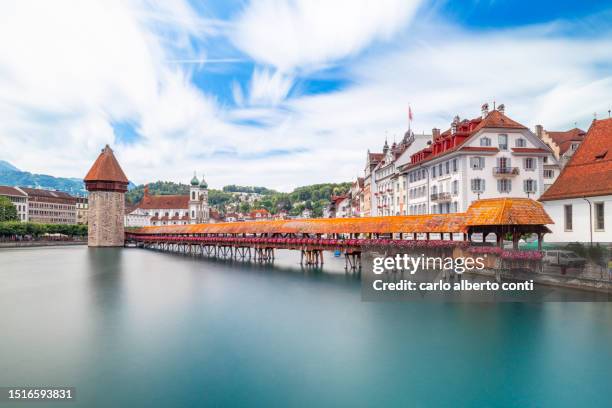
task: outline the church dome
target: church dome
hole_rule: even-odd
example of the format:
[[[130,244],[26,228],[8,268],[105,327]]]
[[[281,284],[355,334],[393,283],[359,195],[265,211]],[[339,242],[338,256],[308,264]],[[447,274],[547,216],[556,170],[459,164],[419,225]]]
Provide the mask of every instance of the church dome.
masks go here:
[[[203,177],[199,185],[202,188],[207,188],[208,186],[204,178],[205,177]]]
[[[196,176],[195,172],[194,175],[190,183],[193,186],[198,186],[199,182],[200,183],[197,177]]]

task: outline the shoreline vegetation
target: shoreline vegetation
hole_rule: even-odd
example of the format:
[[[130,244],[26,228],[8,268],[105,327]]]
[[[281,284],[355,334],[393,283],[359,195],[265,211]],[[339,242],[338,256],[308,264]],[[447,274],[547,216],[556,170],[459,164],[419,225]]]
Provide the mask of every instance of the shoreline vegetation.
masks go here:
[[[87,237],[88,229],[87,225],[77,224],[70,225],[58,224],[43,224],[30,222],[10,221],[4,221],[0,223],[0,247],[31,246],[70,245],[83,243],[87,243]]]

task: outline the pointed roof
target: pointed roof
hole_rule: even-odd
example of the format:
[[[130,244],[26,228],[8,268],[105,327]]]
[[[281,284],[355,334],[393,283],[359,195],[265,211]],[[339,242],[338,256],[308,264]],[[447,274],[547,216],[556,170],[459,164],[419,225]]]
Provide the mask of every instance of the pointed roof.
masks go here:
[[[578,128],[575,128],[567,131],[546,131],[546,133],[559,147],[559,154],[562,155],[571,147],[572,142],[583,142],[586,132]]]
[[[87,182],[92,181],[117,182],[126,184],[129,182],[115,157],[111,148],[107,144],[104,148],[83,180]]]
[[[594,120],[583,141],[551,187],[540,197],[540,201],[555,200],[595,196],[612,195],[612,118],[602,120]]]

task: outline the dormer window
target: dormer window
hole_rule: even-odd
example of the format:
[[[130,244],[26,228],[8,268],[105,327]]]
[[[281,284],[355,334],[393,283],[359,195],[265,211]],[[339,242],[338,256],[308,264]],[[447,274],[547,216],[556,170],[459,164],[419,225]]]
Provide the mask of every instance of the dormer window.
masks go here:
[[[607,153],[607,150],[601,152],[595,156],[595,160],[602,160],[606,157]]]
[[[521,148],[526,147],[526,140],[523,138],[520,138],[516,139],[516,147],[517,147]]]

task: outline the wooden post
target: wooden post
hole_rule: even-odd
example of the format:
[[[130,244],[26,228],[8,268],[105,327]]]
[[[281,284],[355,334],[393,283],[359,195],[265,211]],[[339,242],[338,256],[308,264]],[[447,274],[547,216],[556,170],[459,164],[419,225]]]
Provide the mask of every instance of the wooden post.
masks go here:
[[[542,247],[544,234],[540,232],[539,231],[537,235],[538,237],[538,250],[541,251],[542,251]]]

